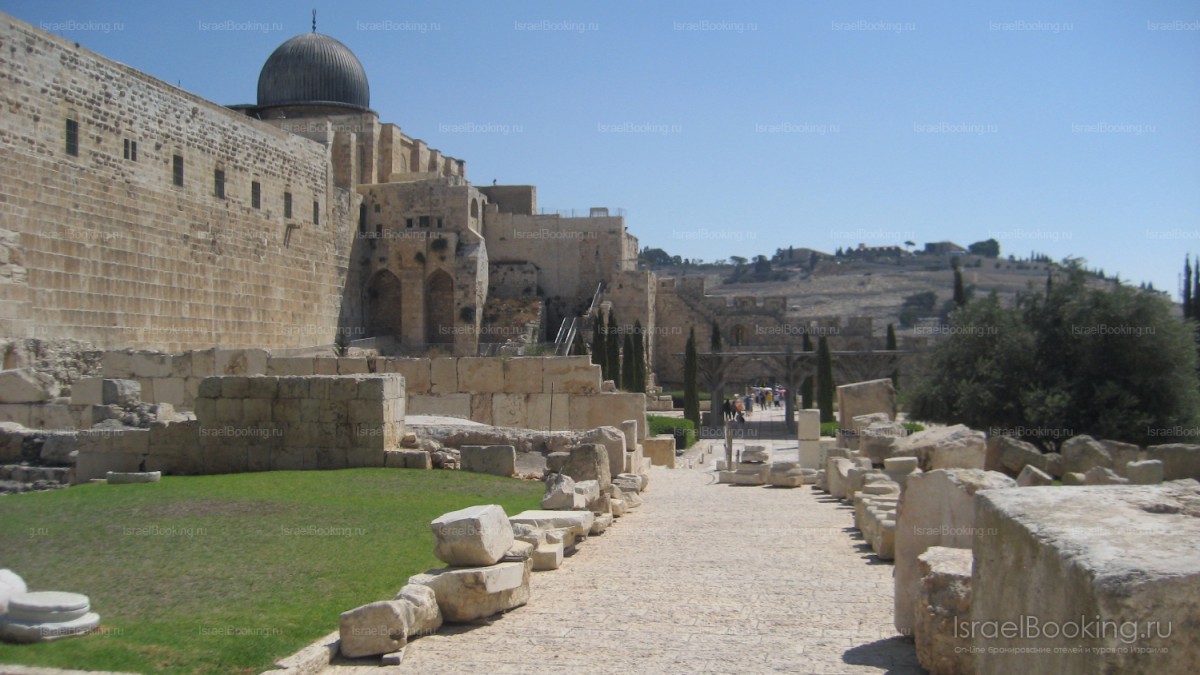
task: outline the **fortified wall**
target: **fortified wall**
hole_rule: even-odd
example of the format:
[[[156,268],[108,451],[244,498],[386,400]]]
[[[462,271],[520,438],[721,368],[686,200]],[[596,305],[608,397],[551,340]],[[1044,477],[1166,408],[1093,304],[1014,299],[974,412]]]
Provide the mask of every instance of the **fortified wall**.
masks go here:
[[[0,335],[81,339],[101,347],[136,346],[173,350],[212,346],[287,348],[335,342],[359,197],[334,186],[329,148],[226,109],[9,17],[0,14],[0,249]],[[344,311],[355,312],[353,298]]]

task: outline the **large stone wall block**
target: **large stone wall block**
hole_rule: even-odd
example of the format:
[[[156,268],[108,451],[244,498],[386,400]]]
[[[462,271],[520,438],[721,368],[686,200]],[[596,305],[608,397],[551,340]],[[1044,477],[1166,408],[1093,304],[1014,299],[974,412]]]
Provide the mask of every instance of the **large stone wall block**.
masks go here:
[[[516,470],[516,452],[513,445],[463,445],[460,449],[461,470],[507,477],[515,476]]]
[[[975,499],[978,492],[1017,486],[1013,479],[998,472],[987,472],[976,469],[943,469],[909,476],[897,507],[894,584],[894,625],[901,634],[912,635],[915,608],[920,581],[917,557],[933,546],[970,549],[978,540],[992,538],[975,523]]]
[[[408,580],[410,584],[426,585],[433,590],[444,621],[453,623],[470,622],[510,610],[527,603],[529,599],[529,579],[532,566],[532,559],[519,562],[504,562],[486,567],[446,568],[415,575]]]
[[[444,514],[431,522],[431,527],[436,541],[434,553],[437,558],[451,565],[462,566],[489,566],[498,562],[513,544],[513,535],[511,526],[503,508],[497,505],[480,505]]]
[[[972,637],[975,650],[987,653],[976,661],[977,672],[989,674],[1029,672],[1080,675],[1091,673],[1194,673],[1200,665],[1200,649],[1188,627],[1200,625],[1200,483],[1190,479],[1146,486],[1114,485],[1070,488],[1038,487],[1015,490],[991,490],[978,494],[975,527],[996,534],[975,539],[970,622],[959,629]],[[991,629],[1009,620],[1020,625],[1017,631]]]

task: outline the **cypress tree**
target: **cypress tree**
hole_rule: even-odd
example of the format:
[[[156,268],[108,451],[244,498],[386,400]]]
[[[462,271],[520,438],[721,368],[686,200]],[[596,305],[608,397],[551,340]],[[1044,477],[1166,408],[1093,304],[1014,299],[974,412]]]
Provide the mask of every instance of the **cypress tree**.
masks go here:
[[[615,319],[615,312],[610,310],[607,328],[606,345],[607,353],[606,358],[609,368],[609,375],[605,378],[613,380],[614,384],[619,387],[622,383],[621,376],[620,350],[621,346],[620,332]]]
[[[1200,257],[1198,257],[1193,267],[1193,282],[1191,298],[1192,304],[1190,315],[1195,318],[1200,318]]]
[[[573,356],[587,355],[588,353],[581,331],[576,331],[572,343],[569,354]]]
[[[645,355],[645,339],[644,332],[639,320],[635,320],[634,329],[634,338],[633,342],[635,375],[633,392],[638,393],[644,393],[647,388],[647,365]]]
[[[802,383],[800,392],[801,398],[801,404],[803,409],[812,409],[812,405],[814,396],[814,378],[810,375],[805,378]]]
[[[894,351],[898,349],[896,336],[894,326],[894,324],[890,323],[887,326],[886,343],[885,348],[890,351]],[[898,370],[893,370],[890,376],[893,383],[893,387],[898,389]]]
[[[686,345],[684,371],[684,417],[692,421],[696,428],[700,428],[699,394],[698,383],[698,360],[696,348],[694,326],[690,331],[688,340]]]
[[[592,363],[601,366],[602,375],[602,379],[608,379],[607,348],[605,339],[607,331],[603,319],[597,315],[593,325]]]
[[[832,372],[832,359],[826,336],[821,336],[818,345],[817,396],[817,404],[821,412],[821,419],[822,423],[834,421],[833,412],[833,405],[835,389]]]
[[[634,356],[633,335],[626,333],[624,340],[622,362],[622,378],[621,389],[628,392],[636,392],[636,369],[634,363]]]
[[[1182,286],[1182,304],[1183,318],[1186,319],[1192,318],[1193,301],[1192,298],[1192,269],[1189,257],[1185,257],[1184,280]]]
[[[954,294],[953,298],[955,307],[962,307],[967,304],[967,300],[962,277],[961,268],[957,258],[954,258],[952,264],[954,272]]]

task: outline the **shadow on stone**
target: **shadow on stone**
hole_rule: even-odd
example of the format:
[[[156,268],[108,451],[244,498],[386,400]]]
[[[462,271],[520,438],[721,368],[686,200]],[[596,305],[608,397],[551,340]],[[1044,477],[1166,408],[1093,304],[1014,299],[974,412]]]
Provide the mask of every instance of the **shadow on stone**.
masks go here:
[[[882,668],[889,675],[912,675],[928,673],[919,664],[916,656],[914,643],[909,639],[898,635],[893,637],[879,640],[850,648],[843,653],[842,659],[845,664]]]

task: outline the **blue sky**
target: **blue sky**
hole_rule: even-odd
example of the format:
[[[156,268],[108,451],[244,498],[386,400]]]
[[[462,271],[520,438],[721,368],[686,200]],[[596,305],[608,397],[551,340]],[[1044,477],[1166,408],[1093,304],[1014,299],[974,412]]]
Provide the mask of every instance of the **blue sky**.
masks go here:
[[[318,9],[318,30],[342,41],[359,56],[371,81],[372,106],[385,119],[447,154],[467,160],[468,177],[478,184],[536,183],[543,208],[621,207],[640,243],[691,258],[748,257],[791,245],[830,250],[847,246],[999,239],[1003,253],[1083,256],[1091,266],[1176,293],[1183,256],[1200,253],[1200,6],[1193,2],[748,2],[422,2],[19,2],[0,0],[0,9],[221,104],[253,102],[259,68],[278,43],[310,28],[310,7]]]

